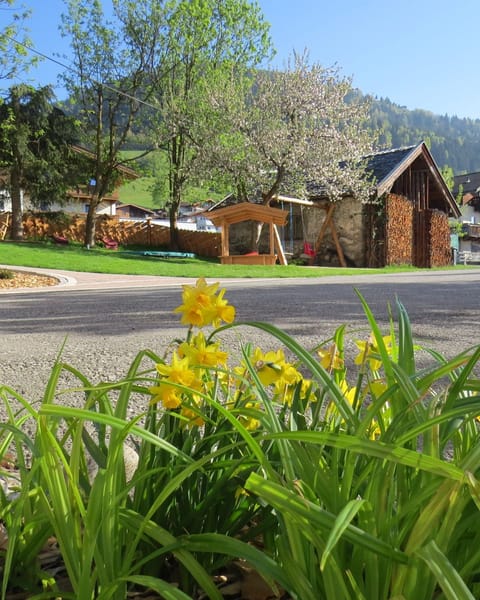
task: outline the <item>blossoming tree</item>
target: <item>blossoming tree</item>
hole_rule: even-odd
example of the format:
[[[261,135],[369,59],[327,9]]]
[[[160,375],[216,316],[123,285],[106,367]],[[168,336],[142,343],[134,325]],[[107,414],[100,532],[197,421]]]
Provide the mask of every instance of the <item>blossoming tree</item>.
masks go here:
[[[325,68],[317,63],[311,63],[306,53],[293,55],[284,69],[264,70],[242,79],[234,68],[229,79],[223,85],[207,90],[211,111],[209,122],[214,118],[220,133],[215,138],[205,135],[202,148],[204,165],[225,178],[233,185],[239,199],[247,201],[260,194],[267,205],[278,193],[304,195],[309,184],[321,185],[322,193],[334,202],[348,191],[360,197],[367,195],[369,186],[361,158],[373,151],[374,137],[364,126],[368,117],[368,103],[356,95],[350,79],[342,77],[337,68]]]

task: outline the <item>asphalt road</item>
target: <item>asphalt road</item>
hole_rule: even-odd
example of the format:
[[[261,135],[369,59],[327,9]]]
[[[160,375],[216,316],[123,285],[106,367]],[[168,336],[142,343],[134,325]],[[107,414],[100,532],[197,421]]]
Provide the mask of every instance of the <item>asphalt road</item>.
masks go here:
[[[61,348],[63,360],[83,371],[95,383],[104,380],[114,380],[125,375],[130,362],[141,349],[148,348],[162,355],[172,339],[184,337],[186,331],[172,311],[180,302],[181,285],[186,280],[164,280],[156,278],[86,276],[57,288],[0,294],[0,384],[10,385],[31,401],[40,399],[53,363]],[[266,321],[286,330],[309,348],[329,338],[340,324],[349,323],[347,352],[355,353],[354,339],[368,337],[369,329],[355,289],[363,295],[380,323],[388,334],[388,305],[395,307],[397,297],[408,310],[416,343],[434,349],[449,357],[480,341],[480,269],[440,272],[430,271],[407,274],[291,280],[222,280],[228,300],[237,308],[237,321]],[[267,349],[278,347],[278,342],[249,326],[241,326],[222,336],[231,352],[236,353],[244,342],[251,341]],[[430,360],[427,353],[420,353],[419,363]]]

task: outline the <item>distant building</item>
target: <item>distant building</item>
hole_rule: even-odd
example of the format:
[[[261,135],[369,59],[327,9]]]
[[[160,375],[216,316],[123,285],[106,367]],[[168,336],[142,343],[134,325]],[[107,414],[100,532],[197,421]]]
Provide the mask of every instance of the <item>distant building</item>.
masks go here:
[[[140,219],[155,218],[158,214],[152,210],[135,204],[129,203],[117,203],[116,208],[116,214],[119,218],[132,219]]]
[[[51,202],[35,205],[31,202],[27,193],[22,194],[22,206],[24,211],[31,210],[33,211],[52,212],[62,211],[67,213],[84,214],[88,212],[93,190],[95,185],[95,180],[91,180],[87,183],[79,183],[75,188],[68,191],[65,199],[62,201],[53,198]],[[117,169],[119,175],[117,184],[111,194],[105,196],[97,208],[96,213],[102,215],[115,216],[116,212],[116,205],[119,200],[119,189],[122,183],[126,180],[131,180],[136,179],[140,176],[132,169],[123,165],[119,165]],[[11,212],[12,208],[8,183],[8,176],[0,176],[0,212]],[[94,159],[95,155],[85,148],[78,146],[72,146],[73,150],[78,153]]]
[[[459,250],[463,251],[480,252],[480,172],[473,172],[462,175],[454,176],[454,182],[453,195],[456,197],[460,204],[461,215],[460,220],[462,224],[462,233],[459,244]]]

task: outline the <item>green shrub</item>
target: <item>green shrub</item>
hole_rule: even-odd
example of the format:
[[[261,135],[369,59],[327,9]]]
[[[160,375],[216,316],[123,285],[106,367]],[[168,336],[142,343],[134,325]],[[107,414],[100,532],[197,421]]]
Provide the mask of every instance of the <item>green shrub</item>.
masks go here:
[[[0,269],[0,279],[6,280],[7,279],[13,279],[15,275],[13,271],[6,269]]]
[[[109,384],[89,382],[76,368],[58,361],[54,367],[41,404],[37,409],[11,388],[0,388],[9,419],[0,428],[0,455],[15,452],[20,480],[17,493],[0,492],[0,517],[9,538],[0,561],[3,578],[2,597],[19,586],[42,597],[125,599],[129,590],[149,588],[164,598],[222,598],[214,577],[229,570],[232,561],[249,563],[278,596],[300,600],[479,598],[480,507],[479,381],[475,371],[480,354],[480,346],[466,350],[448,361],[432,350],[432,367],[418,370],[408,316],[398,302],[398,324],[383,333],[366,303],[360,296],[371,336],[357,342],[356,370],[347,373],[348,326],[341,326],[330,339],[311,352],[275,326],[263,323],[236,324],[223,290],[200,279],[195,286],[183,286],[182,304],[176,311],[188,327],[185,341],[172,346],[162,358],[146,349],[138,354],[124,380]],[[237,358],[222,348],[220,335],[226,328],[255,327],[272,337],[273,351],[245,345]],[[50,537],[55,537],[72,592],[61,591],[61,583],[37,558]],[[83,409],[63,406],[60,381],[64,371],[78,380],[78,392],[86,397]],[[139,460],[131,473],[126,473],[127,448],[134,448]],[[37,423],[33,440],[22,431],[27,418]],[[143,401],[145,410],[131,419],[129,409]]]

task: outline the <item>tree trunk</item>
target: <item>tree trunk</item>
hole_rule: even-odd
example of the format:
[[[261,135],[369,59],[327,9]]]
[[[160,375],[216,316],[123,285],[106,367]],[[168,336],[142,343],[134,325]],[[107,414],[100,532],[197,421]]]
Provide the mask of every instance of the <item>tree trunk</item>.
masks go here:
[[[169,213],[170,231],[170,242],[169,246],[171,251],[177,251],[180,249],[180,245],[179,234],[177,225],[178,207],[177,203],[175,207],[172,202]]]
[[[12,209],[12,217],[11,236],[13,240],[20,241],[24,239],[23,230],[23,217],[22,194],[22,182],[24,170],[23,164],[24,156],[21,148],[25,140],[20,140],[17,133],[13,146],[13,166],[10,172],[10,190]],[[21,127],[21,106],[18,87],[13,89],[12,96],[12,104],[14,119]],[[25,128],[22,126],[23,134],[25,134]]]
[[[22,196],[22,192],[20,184],[20,179],[14,168],[11,173],[10,191],[11,195],[12,213],[11,238],[16,241],[20,241],[24,239],[23,228],[23,217]]]
[[[96,224],[96,209],[99,203],[98,199],[95,199],[92,197],[87,214],[86,221],[85,235],[84,242],[85,247],[89,248],[93,248],[95,246]]]
[[[180,250],[179,234],[177,224],[178,215],[181,199],[182,186],[178,174],[178,168],[177,166],[170,175],[170,208],[169,212],[170,230],[170,248],[172,251],[176,251]],[[177,157],[177,144],[174,145],[175,151],[174,157]]]

